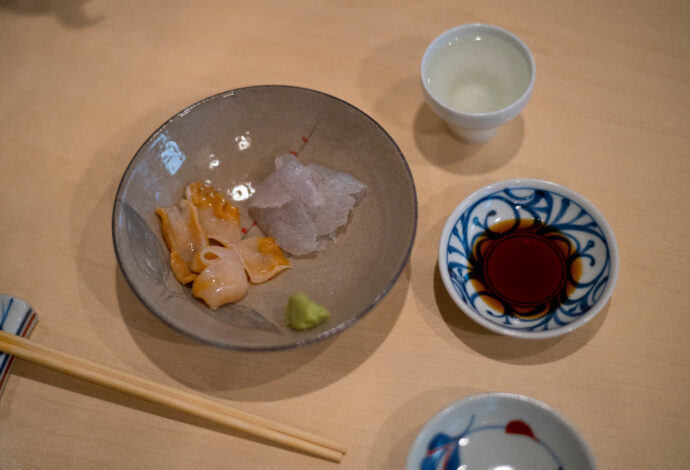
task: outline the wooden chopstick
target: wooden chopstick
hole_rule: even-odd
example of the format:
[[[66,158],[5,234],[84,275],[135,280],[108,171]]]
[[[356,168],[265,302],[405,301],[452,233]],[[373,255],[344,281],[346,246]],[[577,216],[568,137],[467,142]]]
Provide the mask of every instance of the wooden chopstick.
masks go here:
[[[0,351],[39,365],[91,382],[219,424],[223,425],[278,444],[335,462],[340,462],[347,449],[343,444],[323,438],[317,435],[218,403],[198,395],[176,389],[46,347],[29,340],[0,330]]]

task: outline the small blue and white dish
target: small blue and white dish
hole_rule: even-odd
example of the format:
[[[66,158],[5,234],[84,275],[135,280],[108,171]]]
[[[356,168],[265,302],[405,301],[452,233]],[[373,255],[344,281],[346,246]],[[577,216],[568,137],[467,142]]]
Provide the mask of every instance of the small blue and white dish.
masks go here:
[[[406,463],[406,470],[448,470],[481,468],[502,469],[562,470],[572,469],[585,470],[596,470],[596,464],[587,444],[571,424],[546,404],[525,396],[505,393],[487,393],[469,397],[454,403],[438,413],[422,428],[409,451]]]
[[[592,319],[607,303],[615,286],[619,267],[619,256],[614,234],[602,214],[588,201],[574,191],[552,182],[532,179],[513,179],[495,183],[478,190],[459,204],[446,221],[440,240],[438,264],[441,278],[451,298],[466,315],[489,330],[509,336],[530,339],[551,338],[571,332]]]

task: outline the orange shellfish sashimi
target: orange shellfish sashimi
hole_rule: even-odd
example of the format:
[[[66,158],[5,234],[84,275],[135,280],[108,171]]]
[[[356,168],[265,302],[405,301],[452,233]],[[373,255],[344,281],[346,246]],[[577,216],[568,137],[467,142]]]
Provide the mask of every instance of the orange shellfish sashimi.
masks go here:
[[[182,200],[177,206],[163,207],[156,208],[156,213],[160,218],[163,237],[170,251],[170,265],[174,275],[180,283],[185,284],[193,281],[196,275],[190,268],[190,264],[198,252],[209,244],[205,232],[199,222],[195,206],[187,200]]]
[[[209,239],[218,241],[224,244],[231,244],[240,241],[242,237],[239,209],[228,202],[222,192],[207,184],[200,182],[195,182],[188,185],[185,192],[185,197],[189,201],[197,208],[199,221],[206,232],[206,235]]]
[[[215,309],[224,304],[239,301],[246,295],[250,281],[255,284],[267,281],[292,266],[272,237],[262,237],[242,238],[239,210],[227,201],[222,192],[205,183],[195,182],[187,186],[184,199],[176,206],[156,208],[156,213],[160,218],[163,237],[170,251],[170,265],[177,280],[183,284],[193,283],[192,294],[201,299],[211,308]]]
[[[252,237],[240,241],[233,246],[237,252],[246,271],[252,283],[261,283],[271,279],[280,272],[291,267],[289,261],[284,255],[281,249],[272,237]]]
[[[223,304],[239,301],[247,294],[249,284],[242,263],[234,249],[220,247],[208,247],[200,253],[197,259],[205,263],[205,267],[195,279],[192,286],[192,294],[201,299],[211,308],[215,310]]]

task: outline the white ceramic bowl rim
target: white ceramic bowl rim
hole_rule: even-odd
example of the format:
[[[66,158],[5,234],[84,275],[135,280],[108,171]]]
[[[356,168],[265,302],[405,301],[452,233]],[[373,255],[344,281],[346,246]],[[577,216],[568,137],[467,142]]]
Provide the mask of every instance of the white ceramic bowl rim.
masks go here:
[[[513,109],[519,108],[518,112],[531,94],[535,82],[536,70],[535,60],[529,48],[519,37],[507,30],[498,26],[482,23],[473,23],[457,26],[445,31],[435,38],[428,46],[423,56],[420,69],[422,85],[426,93],[433,98],[437,105],[441,107],[447,114],[456,115],[467,118],[484,120],[492,122],[506,114],[510,114]],[[530,67],[530,80],[525,90],[519,97],[506,107],[486,113],[469,113],[460,111],[446,105],[431,92],[425,79],[427,65],[433,54],[439,50],[441,44],[447,42],[449,36],[453,36],[461,32],[466,32],[471,30],[482,31],[489,31],[512,41],[520,50]]]
[[[521,394],[502,392],[488,392],[469,396],[454,402],[439,411],[431,418],[426,422],[418,434],[412,446],[412,449],[428,444],[424,441],[429,438],[429,433],[437,422],[444,420],[445,416],[455,413],[461,408],[470,408],[473,406],[478,406],[483,402],[487,402],[493,400],[505,402],[520,402],[542,410],[556,422],[561,424],[564,428],[568,430],[579,446],[583,459],[588,463],[590,468],[595,469],[596,465],[594,457],[585,440],[572,423],[559,412],[545,403],[538,400]],[[411,450],[407,457],[406,468],[417,468],[418,463],[411,460],[413,452]]]
[[[589,201],[574,191],[559,184],[543,180],[527,178],[519,178],[500,181],[481,188],[467,197],[458,205],[447,219],[439,241],[438,266],[443,283],[450,296],[459,308],[473,320],[491,331],[509,336],[527,339],[540,339],[556,337],[570,332],[582,326],[596,316],[607,303],[614,289],[619,269],[619,256],[616,240],[612,230],[601,212]],[[468,309],[452,283],[447,267],[448,240],[461,215],[475,202],[484,197],[507,188],[526,187],[541,189],[567,197],[586,210],[603,232],[608,246],[610,261],[610,271],[609,278],[603,291],[596,302],[584,313],[577,319],[560,327],[543,331],[528,331],[502,326],[486,319],[472,310]]]

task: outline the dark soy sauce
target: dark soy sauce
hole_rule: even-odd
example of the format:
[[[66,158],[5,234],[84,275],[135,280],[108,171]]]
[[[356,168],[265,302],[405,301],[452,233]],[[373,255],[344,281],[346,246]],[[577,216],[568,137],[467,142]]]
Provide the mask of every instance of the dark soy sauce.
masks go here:
[[[574,290],[581,273],[581,263],[580,258],[568,237],[556,229],[536,220],[523,220],[517,221],[512,219],[499,222],[485,230],[476,240],[470,261],[470,278],[475,288],[485,302],[492,307],[509,314],[524,317],[536,317],[544,315],[558,308]]]

